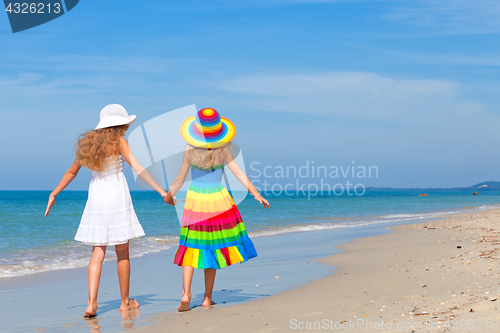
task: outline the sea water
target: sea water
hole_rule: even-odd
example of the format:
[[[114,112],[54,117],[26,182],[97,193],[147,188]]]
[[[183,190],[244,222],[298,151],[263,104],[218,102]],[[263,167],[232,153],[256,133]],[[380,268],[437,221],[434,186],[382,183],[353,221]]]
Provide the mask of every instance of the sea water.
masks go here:
[[[485,191],[474,197],[470,191],[458,191],[440,190],[426,191],[428,197],[419,197],[420,190],[371,191],[367,190],[364,195],[321,196],[297,195],[292,196],[264,194],[271,204],[271,208],[266,210],[250,196],[238,205],[247,229],[252,238],[270,236],[293,232],[307,232],[327,229],[350,228],[358,228],[384,223],[394,224],[440,216],[456,212],[471,211],[500,207],[500,191]],[[68,269],[86,266],[90,257],[91,247],[73,240],[87,199],[87,191],[65,191],[58,195],[56,204],[48,217],[43,217],[50,191],[0,191],[0,277],[13,277],[61,269]],[[132,241],[130,249],[132,257],[139,257],[143,255],[168,249],[177,245],[180,228],[178,216],[173,208],[166,205],[156,192],[148,191],[132,191],[131,195],[137,215],[147,236]],[[112,249],[107,255],[107,260],[115,259]]]

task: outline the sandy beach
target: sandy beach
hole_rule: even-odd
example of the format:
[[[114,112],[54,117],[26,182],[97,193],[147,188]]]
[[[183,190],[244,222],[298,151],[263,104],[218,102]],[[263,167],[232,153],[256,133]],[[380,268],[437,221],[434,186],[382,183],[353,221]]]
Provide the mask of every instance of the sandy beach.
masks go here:
[[[326,331],[441,332],[459,331],[464,332],[498,332],[500,327],[497,309],[500,305],[499,294],[500,288],[498,254],[500,247],[500,210],[484,211],[449,215],[442,219],[428,221],[418,224],[395,226],[390,234],[359,239],[339,247],[345,252],[319,260],[324,264],[336,267],[332,274],[303,286],[268,297],[232,306],[215,306],[209,309],[198,307],[187,313],[168,312],[151,319],[158,322],[135,330],[142,333],[171,332],[277,332],[285,331],[316,332]]]

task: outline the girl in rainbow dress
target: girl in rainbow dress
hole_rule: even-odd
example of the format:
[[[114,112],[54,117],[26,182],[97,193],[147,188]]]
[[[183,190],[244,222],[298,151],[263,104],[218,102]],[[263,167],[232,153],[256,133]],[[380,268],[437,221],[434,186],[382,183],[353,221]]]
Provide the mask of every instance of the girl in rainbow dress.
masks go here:
[[[179,311],[190,311],[191,284],[195,268],[204,269],[205,281],[205,292],[202,306],[210,306],[215,304],[212,300],[212,293],[217,269],[237,263],[242,263],[257,256],[254,246],[247,233],[241,216],[230,194],[221,183],[225,164],[235,176],[264,208],[269,208],[269,203],[260,194],[234,160],[229,148],[236,132],[234,125],[229,119],[220,116],[217,111],[211,108],[206,108],[199,111],[196,116],[188,117],[181,125],[181,137],[188,143],[179,174],[172,183],[165,199],[168,204],[174,204],[174,196],[182,186],[190,170],[192,181],[187,192],[181,225],[180,243],[175,256],[174,263],[183,267],[183,291]]]

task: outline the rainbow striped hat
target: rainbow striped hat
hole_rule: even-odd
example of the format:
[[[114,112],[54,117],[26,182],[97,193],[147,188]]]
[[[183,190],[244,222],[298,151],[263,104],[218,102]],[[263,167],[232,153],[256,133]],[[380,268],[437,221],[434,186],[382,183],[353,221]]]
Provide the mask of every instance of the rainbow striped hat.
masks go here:
[[[189,117],[183,121],[180,131],[183,139],[189,144],[196,147],[205,148],[218,148],[223,146],[230,142],[234,138],[236,131],[234,124],[228,119],[220,116],[216,110],[212,108],[204,108],[199,111],[196,116]]]

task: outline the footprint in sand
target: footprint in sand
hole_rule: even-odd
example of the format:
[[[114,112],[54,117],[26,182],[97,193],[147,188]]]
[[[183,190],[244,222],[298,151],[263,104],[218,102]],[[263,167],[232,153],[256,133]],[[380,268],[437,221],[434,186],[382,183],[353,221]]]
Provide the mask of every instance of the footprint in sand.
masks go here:
[[[475,312],[488,311],[496,311],[497,309],[496,305],[490,302],[492,301],[484,301],[471,306],[471,307]]]
[[[278,328],[268,328],[268,329],[257,331],[251,332],[254,333],[267,333],[274,332],[278,331]]]
[[[284,306],[280,306],[272,308],[275,309],[273,310],[288,308],[294,307],[294,305],[288,305]]]
[[[313,313],[303,315],[302,317],[309,317],[321,315],[324,312],[320,311],[316,311],[312,312]]]
[[[265,313],[263,312],[254,312],[256,313],[252,313],[251,316],[261,315]]]
[[[363,304],[356,304],[348,306],[348,308],[359,308],[363,306]]]
[[[405,296],[401,298],[404,300],[411,300],[424,298],[420,295],[412,295],[410,296]]]

